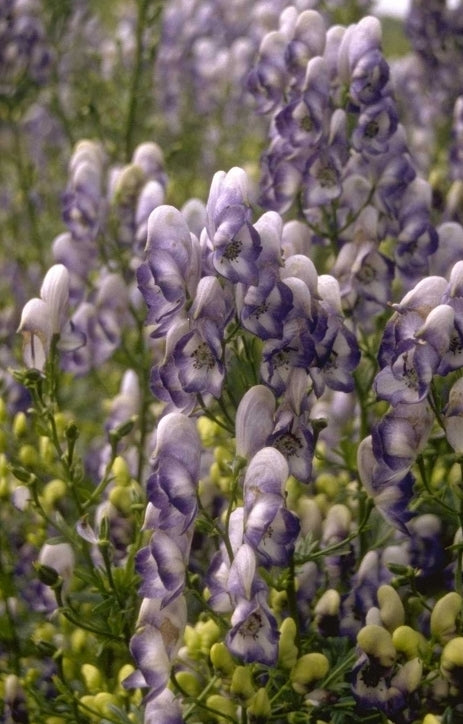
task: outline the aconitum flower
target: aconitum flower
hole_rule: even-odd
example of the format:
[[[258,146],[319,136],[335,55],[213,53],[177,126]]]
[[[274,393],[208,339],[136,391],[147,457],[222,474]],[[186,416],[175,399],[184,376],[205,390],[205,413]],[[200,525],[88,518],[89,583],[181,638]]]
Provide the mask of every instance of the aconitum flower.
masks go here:
[[[352,672],[352,692],[360,710],[366,713],[372,710],[378,710],[390,717],[396,718],[399,713],[404,713],[400,721],[414,721],[417,706],[415,693],[420,683],[422,674],[422,663],[418,658],[414,658],[399,666],[383,665],[376,656],[361,652]],[[378,641],[381,642],[382,638],[378,636]],[[382,630],[378,625],[375,629]],[[384,628],[384,634],[388,633]]]
[[[241,282],[248,285],[256,285],[258,278],[257,260],[261,250],[261,246],[259,234],[250,222],[250,183],[246,173],[242,168],[234,167],[227,173],[220,171],[215,174],[212,181],[206,208],[207,212],[207,232],[213,249],[212,262],[216,271],[233,283]]]
[[[171,667],[181,645],[183,631],[186,624],[186,603],[183,592],[197,506],[196,488],[199,477],[200,463],[200,440],[194,421],[180,413],[171,413],[162,417],[157,427],[153,455],[153,473],[148,480],[147,487],[148,504],[145,516],[144,529],[152,531],[148,544],[141,548],[136,555],[136,568],[141,577],[140,594],[143,598],[136,629],[130,643],[130,648],[138,668],[124,683],[128,688],[149,686],[148,699],[154,699],[165,690],[169,679]]]
[[[275,448],[265,447],[256,453],[249,463],[245,475],[243,485],[244,513],[244,541],[250,545],[256,553],[259,561],[263,566],[280,565],[287,565],[300,529],[298,517],[286,508],[284,496],[284,487],[289,474],[288,465],[283,455]]]
[[[97,143],[89,140],[82,140],[77,145],[74,151],[69,164],[69,181],[63,197],[63,217],[65,222],[75,239],[82,243],[88,243],[94,241],[99,231],[105,208],[105,201],[103,195],[103,175],[105,163],[104,153],[101,146]]]
[[[275,664],[278,652],[278,640],[279,636],[277,623],[266,601],[265,594],[261,592],[256,594],[251,600],[242,599],[238,601],[231,618],[231,628],[226,637],[226,643],[231,653],[246,663],[256,662],[270,666]]]
[[[426,401],[417,403],[411,404],[402,403],[391,409],[373,429],[372,435],[365,438],[359,445],[357,459],[360,480],[369,494],[374,500],[377,508],[386,520],[403,532],[407,533],[407,523],[412,515],[408,508],[413,495],[414,477],[410,469],[426,445],[434,420],[434,416]]]
[[[69,296],[69,275],[67,269],[61,263],[51,267],[44,278],[40,292],[41,297],[29,300],[23,309],[18,330],[23,336],[23,352],[25,364],[29,367],[33,367],[39,370],[43,370],[49,353],[51,344],[54,337],[59,337],[64,327],[67,316]]]
[[[171,325],[167,333],[165,355],[163,361],[153,367],[151,375],[151,389],[159,398],[184,411],[191,411],[198,395],[219,397],[224,379],[225,369],[223,354],[223,336],[225,327],[230,317],[231,309],[227,293],[214,276],[204,276],[198,283],[195,299],[190,309],[190,321],[184,320]]]

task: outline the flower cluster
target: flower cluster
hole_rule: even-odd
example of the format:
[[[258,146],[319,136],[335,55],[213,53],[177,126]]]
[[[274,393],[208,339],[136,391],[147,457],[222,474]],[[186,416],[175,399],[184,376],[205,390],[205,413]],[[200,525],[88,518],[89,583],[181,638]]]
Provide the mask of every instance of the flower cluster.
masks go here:
[[[37,1],[7,3],[0,15],[6,82],[22,80],[5,101],[6,124],[0,140],[8,165],[0,174],[0,221],[6,220],[3,274],[0,435],[0,718],[9,724],[280,723],[458,724],[463,714],[463,260],[461,144],[462,97],[458,88],[459,9],[446,9],[443,3],[412,2],[406,25],[412,51],[390,66],[382,42],[390,27],[364,12],[369,2],[132,0],[96,11],[81,2],[41,11]],[[32,79],[33,60],[51,72]],[[27,35],[24,64],[15,50]]]

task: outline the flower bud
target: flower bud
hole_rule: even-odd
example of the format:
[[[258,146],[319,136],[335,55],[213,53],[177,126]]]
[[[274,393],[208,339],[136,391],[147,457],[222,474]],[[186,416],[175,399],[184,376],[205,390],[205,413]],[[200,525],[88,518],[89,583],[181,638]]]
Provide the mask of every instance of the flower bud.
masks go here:
[[[190,671],[182,670],[175,673],[175,679],[178,684],[181,688],[181,690],[186,692],[190,696],[194,698],[198,697],[201,692],[202,688],[201,684],[198,678],[194,673]]]
[[[377,593],[377,597],[379,605],[381,620],[384,626],[391,632],[398,627],[403,625],[405,620],[405,611],[402,602],[398,593],[392,586],[386,584],[379,587]]]
[[[451,684],[459,687],[463,687],[463,637],[456,637],[447,642],[441,654],[440,670],[443,676],[449,680]]]
[[[212,645],[219,639],[220,633],[220,628],[214,620],[208,618],[208,620],[199,622],[196,624],[196,628],[200,635],[201,645],[201,650],[204,655],[208,655]]]
[[[421,633],[406,625],[396,627],[392,634],[392,641],[397,652],[402,653],[410,660],[416,657],[421,657],[424,653],[427,646],[427,642],[425,638]]]
[[[246,701],[254,694],[255,690],[253,683],[251,669],[245,666],[236,666],[236,667],[233,673],[230,688],[230,693],[241,701]]]
[[[249,702],[246,710],[248,718],[248,722],[251,724],[265,724],[268,722],[271,712],[271,706],[267,691],[264,687],[260,687]]]
[[[405,691],[411,693],[419,687],[422,678],[423,666],[421,660],[418,658],[413,658],[405,663],[399,670],[397,674],[393,677],[391,683],[401,691]]]
[[[121,456],[116,456],[113,463],[112,468],[112,472],[114,476],[114,480],[117,486],[126,487],[130,484],[131,478],[130,471],[127,463],[125,459]]]
[[[81,673],[84,680],[87,691],[91,694],[97,693],[101,690],[102,684],[102,678],[100,670],[96,666],[86,663],[81,666]]]
[[[462,598],[457,592],[450,592],[437,601],[433,608],[430,619],[430,628],[432,637],[442,643],[449,641],[456,632],[456,620],[462,609]]]
[[[228,698],[218,694],[213,694],[207,698],[206,703],[207,707],[213,711],[211,713],[219,724],[224,724],[231,719],[235,721],[236,715],[236,705]],[[221,713],[225,716],[220,716]]]
[[[226,645],[222,642],[214,643],[210,650],[210,656],[211,662],[215,670],[220,674],[228,676],[234,671],[236,665]]]
[[[422,722],[422,724],[440,724],[441,720],[441,717],[433,714],[426,714]]]
[[[12,427],[12,432],[14,437],[18,439],[25,436],[27,433],[27,418],[24,412],[18,412],[14,417]]]
[[[293,618],[288,617],[283,620],[280,627],[280,636],[278,644],[278,662],[283,669],[291,669],[295,666],[298,656],[298,650],[295,644],[295,638],[297,631],[296,624]]]
[[[44,487],[42,495],[42,503],[46,511],[51,510],[55,507],[57,502],[66,496],[67,490],[66,483],[60,479],[53,479],[47,483]]]
[[[126,487],[119,485],[115,485],[110,491],[108,497],[110,502],[118,511],[124,515],[128,515],[130,513],[132,501],[131,491]]]
[[[329,662],[327,658],[324,654],[316,652],[311,652],[300,657],[297,661],[295,666],[291,672],[290,677],[293,689],[300,694],[304,694],[311,689],[312,683],[324,678],[328,672],[329,668]]]
[[[396,652],[391,635],[385,628],[374,624],[365,625],[358,633],[357,638],[357,645],[369,656],[377,660],[380,665],[384,667],[388,667],[392,666],[396,658]]]

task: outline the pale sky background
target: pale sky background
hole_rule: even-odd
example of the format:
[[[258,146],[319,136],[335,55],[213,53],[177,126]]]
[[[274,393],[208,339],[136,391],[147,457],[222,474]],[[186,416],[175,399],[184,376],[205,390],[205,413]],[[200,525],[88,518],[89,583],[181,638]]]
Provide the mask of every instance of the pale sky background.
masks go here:
[[[378,12],[385,13],[401,17],[407,12],[409,5],[409,0],[377,0],[375,7],[375,10]],[[458,0],[448,0],[447,4],[450,7],[458,5]]]

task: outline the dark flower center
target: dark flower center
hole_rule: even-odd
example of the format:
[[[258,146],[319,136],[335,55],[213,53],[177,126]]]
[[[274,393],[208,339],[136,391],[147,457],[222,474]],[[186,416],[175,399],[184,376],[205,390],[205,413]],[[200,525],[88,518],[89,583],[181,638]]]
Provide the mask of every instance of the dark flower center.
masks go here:
[[[366,124],[364,132],[365,137],[372,139],[376,137],[379,131],[379,125],[377,121],[376,120],[372,120]]]
[[[383,668],[379,666],[375,663],[370,663],[365,666],[362,670],[360,675],[363,682],[365,686],[369,687],[376,688],[383,677],[384,673]]]
[[[303,447],[301,442],[295,434],[287,432],[283,434],[276,439],[274,443],[274,447],[280,452],[288,456],[297,455]]]
[[[222,257],[222,259],[229,261],[235,261],[238,257],[242,249],[243,244],[241,240],[233,239],[227,246]]]
[[[251,637],[255,640],[257,639],[260,629],[263,627],[262,616],[257,610],[250,615],[240,628],[239,632],[242,637]]]
[[[324,188],[331,188],[337,185],[337,176],[335,171],[332,166],[328,166],[321,169],[317,174],[317,178],[321,187]]]
[[[215,365],[215,359],[208,346],[205,342],[201,342],[198,346],[191,354],[191,356],[194,360],[193,365],[195,369],[201,369],[206,366],[209,369],[213,369]]]

